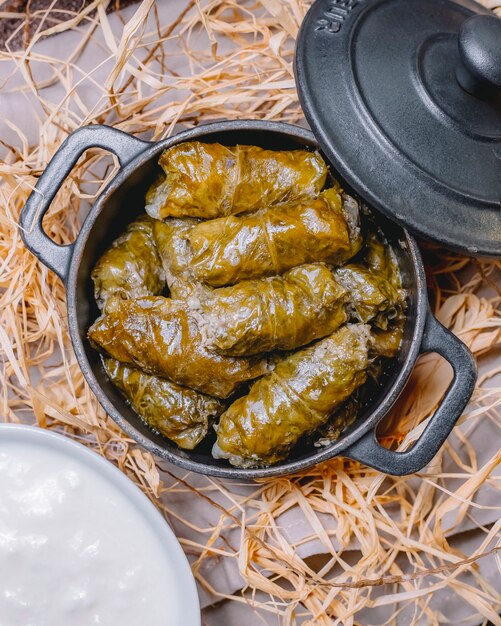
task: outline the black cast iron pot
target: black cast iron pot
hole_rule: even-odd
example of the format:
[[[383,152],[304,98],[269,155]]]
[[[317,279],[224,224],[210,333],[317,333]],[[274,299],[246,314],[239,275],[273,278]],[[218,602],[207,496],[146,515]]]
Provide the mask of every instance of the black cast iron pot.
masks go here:
[[[306,444],[297,446],[288,460],[265,469],[239,469],[229,466],[226,461],[212,459],[209,445],[192,452],[183,451],[164,437],[155,433],[145,425],[107,378],[100,357],[87,341],[87,330],[99,314],[94,299],[90,273],[97,259],[144,207],[144,194],[158,171],[157,160],[163,150],[182,141],[197,140],[227,144],[252,144],[271,149],[288,149],[302,147],[318,148],[312,133],[298,126],[264,121],[229,121],[199,126],[157,143],[145,142],[108,126],[90,126],[79,129],[67,138],[44,171],[21,213],[20,224],[23,241],[33,254],[60,276],[66,285],[69,328],[74,349],[83,374],[102,406],[124,431],[149,451],[188,470],[214,476],[245,479],[284,475],[329,459],[340,454],[360,461],[388,474],[403,475],[418,471],[430,462],[446,439],[471,396],[476,378],[475,362],[467,347],[439,323],[429,310],[422,259],[415,240],[402,228],[379,216],[381,226],[397,254],[405,288],[409,297],[408,316],[401,351],[393,366],[357,419],[335,443],[323,449]],[[454,378],[439,407],[416,444],[406,452],[391,451],[379,445],[375,437],[375,428],[395,402],[411,373],[418,356],[427,352],[438,352],[453,366]],[[116,154],[122,167],[94,204],[75,243],[67,246],[56,245],[43,231],[42,220],[62,182],[83,152],[92,147],[104,148]]]

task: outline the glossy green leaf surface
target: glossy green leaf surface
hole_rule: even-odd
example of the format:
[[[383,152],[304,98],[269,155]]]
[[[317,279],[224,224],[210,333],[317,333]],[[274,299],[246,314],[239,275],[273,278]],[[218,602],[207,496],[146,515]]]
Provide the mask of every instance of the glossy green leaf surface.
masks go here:
[[[217,143],[207,144],[194,141],[178,144],[164,151],[160,157],[159,164],[165,172],[150,188],[146,197],[146,212],[159,220],[168,217],[193,217],[209,219],[250,211],[303,197],[317,195],[324,185],[327,175],[327,167],[318,153],[304,150],[280,151],[267,150],[254,146],[243,146],[227,147]]]
[[[269,278],[244,281],[233,286],[214,290],[207,302],[208,327],[212,345],[218,352],[231,355],[248,355],[275,350],[292,350],[331,333],[347,320],[345,305],[346,290],[335,280],[331,270],[322,263],[300,265],[282,275]]]
[[[104,363],[106,371],[111,380],[121,391],[133,408],[148,425],[174,442],[181,448],[191,450],[206,436],[209,425],[209,419],[218,415],[225,409],[223,403],[219,400],[189,388],[183,387],[164,379],[147,374],[137,369],[125,365],[114,359],[105,359]]]
[[[200,220],[186,218],[170,218],[164,221],[154,220],[153,232],[154,238],[163,266],[171,298],[176,299],[185,299],[196,296],[202,297],[212,291],[209,287],[201,283],[194,275],[191,265],[192,252],[188,240],[188,234]]]
[[[168,379],[180,385],[192,388],[210,395],[223,398],[231,394],[240,383],[257,377],[267,372],[267,362],[261,358],[248,359],[223,356],[208,350],[196,316],[184,303],[161,297],[150,297],[134,300],[123,300],[109,313],[100,317],[89,330],[89,338],[99,349],[120,362],[133,365],[148,373]]]
[[[114,298],[125,299],[161,294],[165,286],[165,277],[160,258],[154,241],[152,232],[154,220],[145,215],[128,225],[126,232],[114,241],[112,245],[99,259],[91,274],[95,289],[95,296],[98,306],[102,311],[107,305],[108,301]]]
[[[291,354],[278,363],[274,370],[254,383],[247,395],[238,399],[222,414],[217,430],[217,440],[212,453],[218,458],[226,458],[233,464],[239,466],[270,465],[286,458],[290,450],[302,436],[312,433],[320,426],[326,423],[329,417],[367,379],[366,370],[369,364],[369,348],[370,336],[368,327],[363,325],[345,325],[330,336],[309,347]]]
[[[316,198],[274,207],[248,215],[227,217],[200,223],[191,230],[188,236],[193,252],[192,262],[195,275],[202,281],[215,287],[233,284],[243,280],[280,274],[298,265],[319,261],[336,264],[352,255],[348,226],[342,211],[341,198],[335,190],[328,190]]]

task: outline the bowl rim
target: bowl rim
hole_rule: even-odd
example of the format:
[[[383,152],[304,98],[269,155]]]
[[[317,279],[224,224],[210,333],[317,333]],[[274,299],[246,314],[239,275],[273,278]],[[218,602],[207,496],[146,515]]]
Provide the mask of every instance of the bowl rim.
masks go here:
[[[33,444],[61,452],[74,460],[81,461],[85,467],[99,475],[100,480],[108,481],[112,488],[120,492],[138,512],[143,522],[157,538],[161,544],[166,557],[172,564],[173,569],[176,573],[176,579],[183,594],[182,603],[186,605],[184,616],[186,626],[201,626],[201,610],[196,583],[187,558],[174,532],[160,512],[139,487],[111,462],[86,446],[73,440],[61,433],[26,424],[0,423],[1,441],[5,443],[10,439],[28,444]]]
[[[67,304],[69,330],[76,357],[85,378],[105,411],[123,430],[148,451],[186,470],[213,477],[248,480],[288,475],[326,461],[340,454],[376,426],[394,404],[402,391],[413,369],[420,351],[428,310],[426,282],[422,258],[416,241],[404,227],[400,226],[404,239],[403,244],[407,249],[414,270],[416,295],[414,326],[408,352],[393,384],[368,417],[348,434],[302,459],[288,460],[269,467],[253,468],[221,467],[195,461],[176,454],[160,446],[140,432],[119,412],[98,383],[87,357],[77,323],[77,307],[76,288],[79,267],[89,235],[98,216],[104,208],[109,197],[135,170],[164,150],[176,144],[230,131],[271,132],[289,136],[320,148],[312,132],[294,124],[264,120],[227,120],[199,125],[193,128],[181,131],[163,140],[146,144],[145,149],[118,171],[99,196],[89,212],[76,239],[66,280]],[[335,172],[335,166],[328,160]]]

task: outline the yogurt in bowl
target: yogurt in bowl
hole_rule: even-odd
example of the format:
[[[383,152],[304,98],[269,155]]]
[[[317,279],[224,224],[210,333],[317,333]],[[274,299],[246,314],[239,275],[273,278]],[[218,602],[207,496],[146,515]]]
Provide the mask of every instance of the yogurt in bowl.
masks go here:
[[[200,626],[200,611],[196,587],[186,558],[173,533],[157,510],[143,493],[113,465],[96,454],[64,437],[36,428],[13,425],[0,425],[0,622],[2,626],[117,626]]]

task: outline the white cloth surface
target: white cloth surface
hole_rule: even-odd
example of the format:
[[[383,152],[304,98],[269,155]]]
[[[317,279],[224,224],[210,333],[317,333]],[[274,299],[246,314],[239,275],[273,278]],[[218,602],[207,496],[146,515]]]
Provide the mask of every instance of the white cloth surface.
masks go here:
[[[11,125],[21,129],[30,145],[37,142],[41,110],[35,94],[17,89],[25,80],[17,73],[13,73],[14,68],[3,62],[0,66],[0,139],[7,143],[17,144],[19,140]],[[204,609],[204,624],[211,626],[229,625],[250,626],[256,624],[278,624],[277,617],[263,613],[258,614],[246,603],[222,602],[216,606]],[[288,512],[279,520],[291,541],[296,543],[305,538],[310,538],[297,549],[302,558],[321,554],[326,551],[299,509]],[[200,527],[214,525],[219,518],[218,511],[198,497],[179,493],[169,493],[167,505],[182,517],[196,520]],[[225,593],[233,593],[241,589],[242,583],[235,560],[224,559],[219,562],[214,560],[204,566],[204,575],[219,590]],[[94,80],[103,84],[110,66],[106,61],[108,53],[98,33],[78,61],[78,65],[87,71],[96,68],[92,75]],[[477,533],[464,532],[481,523],[487,525],[497,520],[500,514],[496,510],[476,509],[471,511],[475,518],[475,523],[467,517],[455,531],[457,547],[468,554],[476,542]],[[493,455],[499,446],[494,426],[486,420],[468,435],[479,456],[479,464]],[[57,57],[67,58],[76,43],[72,33],[64,33],[36,44],[37,53]],[[454,606],[454,598],[445,593],[437,592],[432,602],[453,624],[464,618],[465,626],[476,623],[468,620],[460,605]],[[160,21],[170,19],[179,13],[182,3],[178,0],[157,3]],[[100,95],[87,80],[77,91],[79,98],[90,108],[97,103]],[[176,517],[171,517],[171,524],[179,534],[202,542],[205,538],[186,528]],[[57,104],[64,93],[59,85],[55,84],[44,90],[43,97]],[[487,485],[478,493],[478,504],[493,504],[494,489]],[[495,580],[497,569],[492,559],[478,564],[496,587]],[[378,623],[378,618],[384,619],[384,610],[378,616],[374,613],[357,616],[357,623]],[[178,57],[178,62],[173,69],[179,73],[188,72],[189,68],[182,57]],[[203,607],[208,607],[214,601],[204,590],[199,589]],[[205,479],[192,474],[187,479],[192,486],[205,485]],[[117,15],[111,15],[110,22],[114,31],[120,33],[121,23]],[[229,531],[228,538],[229,544],[238,545],[238,531]],[[226,506],[228,502],[224,495],[212,493],[210,497]],[[137,7],[132,6],[121,12],[125,18],[130,17]],[[32,69],[40,80],[43,69],[35,63]],[[247,488],[227,483],[229,491],[237,490],[241,492]],[[446,460],[444,471],[454,471],[452,460]],[[407,624],[408,614],[400,615],[399,624]],[[174,474],[186,476],[175,468],[169,466],[168,470]],[[357,545],[353,543],[350,547],[356,559]],[[329,518],[324,521],[327,528],[331,522]],[[456,438],[457,450],[462,449]]]

